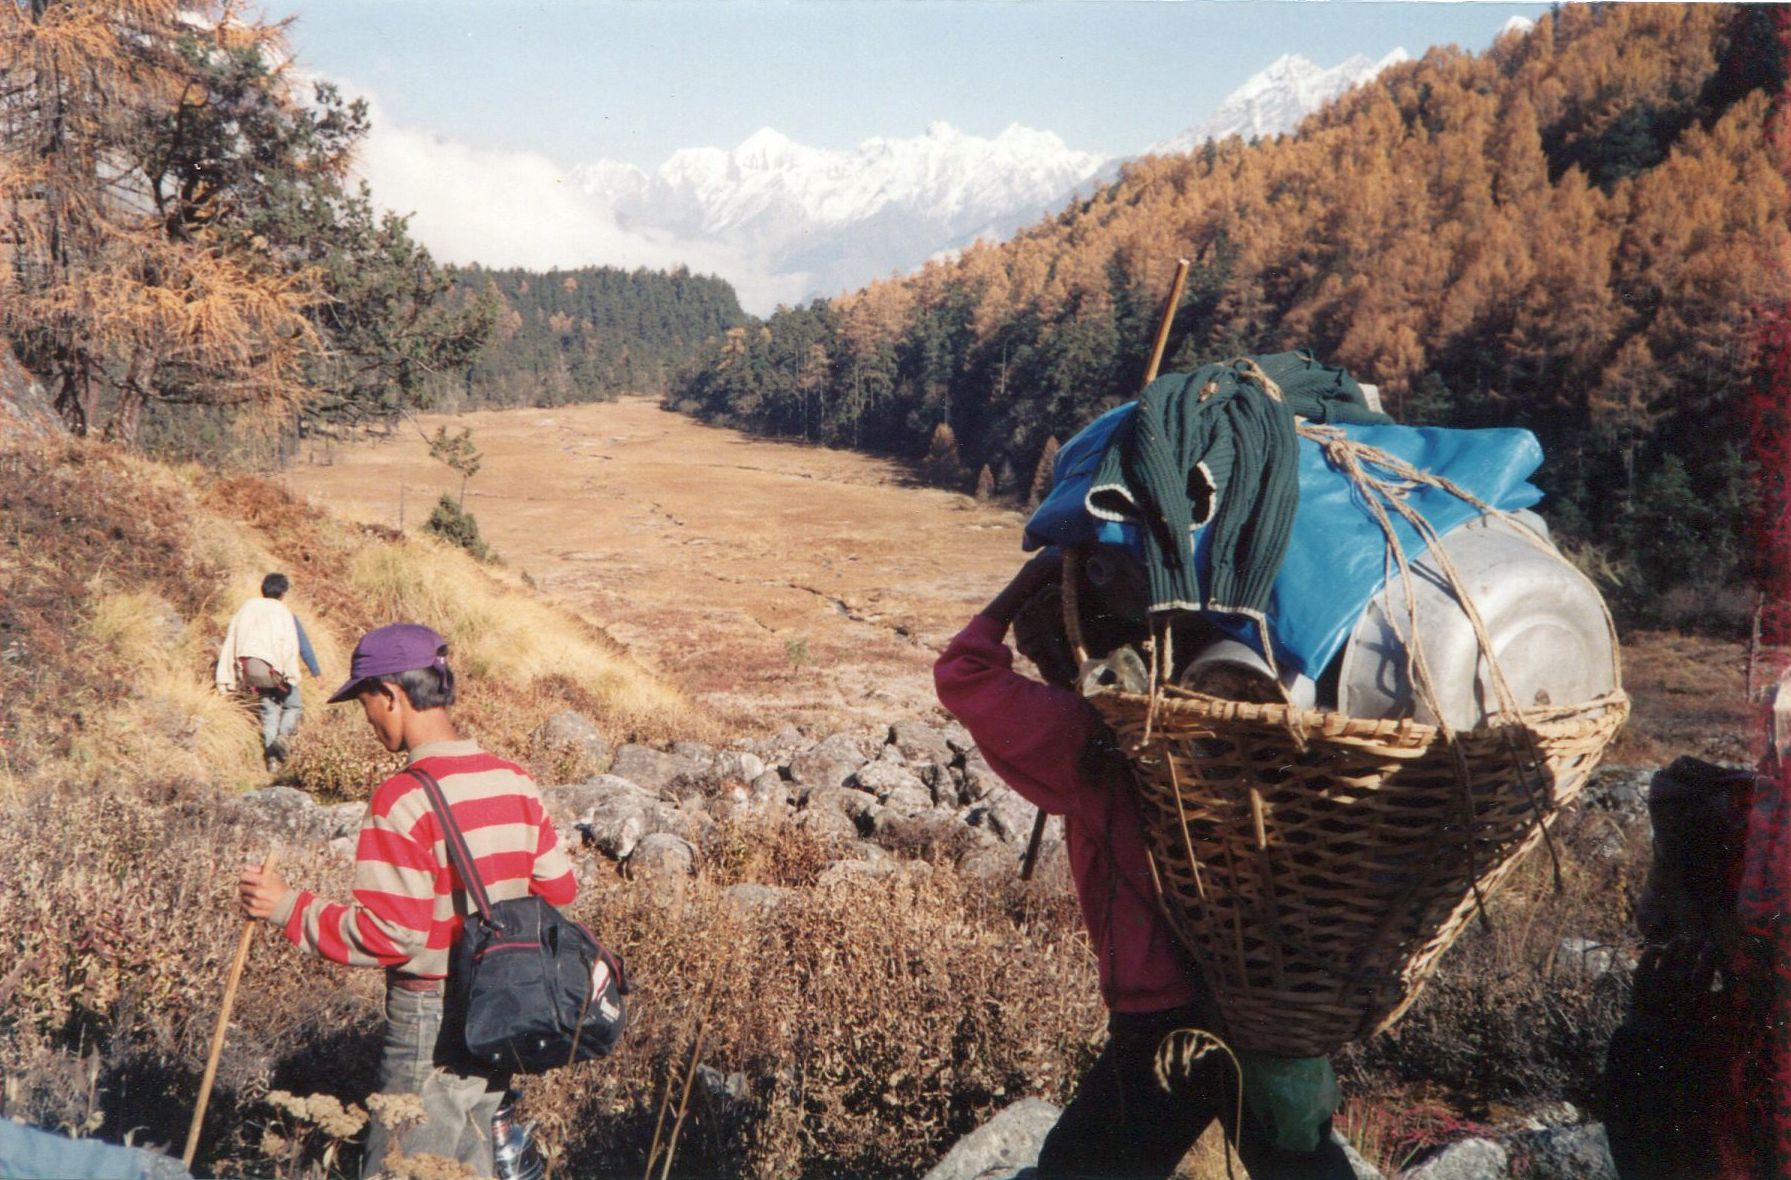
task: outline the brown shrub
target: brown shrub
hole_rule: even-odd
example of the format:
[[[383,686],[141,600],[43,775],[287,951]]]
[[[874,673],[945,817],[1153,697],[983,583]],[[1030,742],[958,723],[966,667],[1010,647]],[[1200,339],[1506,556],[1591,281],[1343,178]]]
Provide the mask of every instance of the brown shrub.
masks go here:
[[[117,1134],[139,1126],[139,1142],[177,1143],[183,1140],[227,969],[242,926],[233,902],[237,868],[267,852],[230,801],[209,792],[178,790],[154,800],[110,784],[43,789],[4,808],[0,823],[0,957],[10,968],[0,979],[0,1074],[6,1078],[5,1112],[48,1127],[84,1125],[96,1110]],[[340,1029],[366,1035],[374,1012],[370,985],[343,991],[346,972],[321,964],[298,971],[276,935],[262,931],[248,962],[210,1109],[203,1161],[243,1149],[243,1107],[289,1074],[315,1071],[316,1088],[358,1099],[371,1079],[368,1056],[345,1052]],[[287,856],[291,879],[346,892],[346,865],[302,851]]]
[[[698,1017],[707,1012],[705,1063],[747,1077],[748,1101],[731,1109],[699,1096],[678,1155],[702,1175],[908,1175],[1007,1101],[1038,1092],[1060,1099],[1099,1042],[1101,1015],[1092,966],[1070,906],[1024,887],[968,882],[948,870],[813,887],[822,853],[810,834],[785,824],[740,822],[722,825],[720,860],[682,891],[627,881],[588,852],[576,858],[586,886],[574,912],[626,956],[635,982],[630,1036],[614,1058],[528,1081],[528,1116],[542,1120],[545,1143],[581,1171],[641,1165],[665,1076],[687,1056]],[[15,886],[0,894],[0,961],[17,965],[0,980],[0,1071],[8,1080],[7,1112],[44,1125],[83,1124],[94,1106],[110,1128],[146,1127],[145,1141],[179,1142],[240,925],[232,902],[236,868],[267,851],[227,798],[187,791],[152,801],[109,786],[44,790],[0,813],[0,875]],[[255,1159],[268,1121],[258,1103],[273,1087],[361,1102],[372,1087],[380,977],[306,959],[264,930],[250,958],[212,1104],[202,1166]],[[281,870],[292,883],[345,898],[350,865],[319,852],[286,849]],[[793,887],[779,907],[757,911],[732,902],[725,887],[744,879]]]
[[[703,1061],[724,1074],[743,1072],[750,1094],[738,1107],[698,1099],[678,1153],[698,1174],[779,1177],[806,1175],[911,1175],[1003,1104],[1039,1092],[1060,1100],[1099,1042],[1103,1023],[1091,962],[1071,926],[1014,920],[1014,898],[940,868],[929,875],[850,880],[827,889],[798,888],[772,909],[740,908],[708,879],[667,897],[601,873],[576,907],[601,935],[624,953],[637,983],[629,1045],[613,1059],[528,1083],[528,1114],[541,1120],[553,1145],[587,1168],[639,1167],[665,1080],[688,1056],[698,1020],[706,1016]],[[761,842],[793,841],[795,848],[770,854],[771,863],[807,860],[804,834],[779,824],[760,831]]]
[[[1426,990],[1393,1030],[1345,1050],[1336,1060],[1347,1091],[1396,1092],[1420,1083],[1463,1113],[1482,1117],[1500,1104],[1519,1106],[1562,1099],[1584,1106],[1595,1101],[1604,1052],[1627,1003],[1627,972],[1590,973],[1561,953],[1564,938],[1582,938],[1623,950],[1638,946],[1631,914],[1648,864],[1646,831],[1618,829],[1605,812],[1583,807],[1556,825],[1564,887],[1556,893],[1546,851],[1540,849],[1487,905],[1490,926],[1475,920],[1444,958]]]

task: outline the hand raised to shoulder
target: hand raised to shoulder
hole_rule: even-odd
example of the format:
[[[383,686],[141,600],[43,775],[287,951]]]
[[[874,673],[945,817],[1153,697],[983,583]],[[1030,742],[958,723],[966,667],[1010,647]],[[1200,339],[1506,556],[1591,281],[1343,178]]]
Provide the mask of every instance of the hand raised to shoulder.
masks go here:
[[[982,614],[1005,625],[1011,624],[1021,608],[1036,592],[1061,580],[1063,563],[1061,551],[1052,546],[1038,553],[1019,569],[1006,587],[983,609]]]

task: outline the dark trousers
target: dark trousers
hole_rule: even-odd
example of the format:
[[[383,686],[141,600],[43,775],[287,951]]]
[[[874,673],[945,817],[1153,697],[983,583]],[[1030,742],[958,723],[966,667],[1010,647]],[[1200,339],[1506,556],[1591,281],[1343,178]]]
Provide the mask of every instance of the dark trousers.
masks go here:
[[[1308,1154],[1277,1149],[1246,1107],[1241,1128],[1236,1123],[1238,1096],[1236,1075],[1222,1051],[1208,1056],[1164,1091],[1155,1078],[1155,1058],[1162,1038],[1178,1028],[1210,1027],[1210,1017],[1196,1007],[1146,1014],[1112,1013],[1109,1022],[1109,1041],[1044,1142],[1037,1167],[1038,1180],[1165,1180],[1215,1118],[1219,1119],[1252,1180],[1354,1180],[1354,1174],[1340,1145],[1332,1139],[1329,1120],[1321,1130],[1318,1149]]]

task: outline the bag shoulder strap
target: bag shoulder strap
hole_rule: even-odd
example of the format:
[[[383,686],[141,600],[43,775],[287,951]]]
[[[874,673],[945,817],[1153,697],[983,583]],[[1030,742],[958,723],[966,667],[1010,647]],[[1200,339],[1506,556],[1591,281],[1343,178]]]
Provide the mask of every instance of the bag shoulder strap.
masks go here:
[[[492,921],[492,907],[484,886],[474,867],[472,855],[439,782],[429,773],[413,765],[405,770],[422,785],[440,821],[451,864],[457,870],[468,893],[473,900],[480,914],[488,923]]]

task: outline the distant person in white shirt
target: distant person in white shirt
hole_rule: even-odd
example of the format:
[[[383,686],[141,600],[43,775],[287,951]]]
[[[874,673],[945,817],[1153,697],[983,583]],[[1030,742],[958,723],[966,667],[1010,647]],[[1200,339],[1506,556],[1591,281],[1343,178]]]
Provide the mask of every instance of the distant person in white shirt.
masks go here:
[[[300,663],[316,678],[321,672],[303,627],[281,599],[290,587],[289,578],[278,572],[265,575],[261,585],[262,598],[247,601],[232,618],[219,654],[215,675],[218,691],[228,694],[242,689],[254,692],[259,699],[265,763],[270,772],[278,770],[287,757],[286,741],[297,728],[301,714]]]

